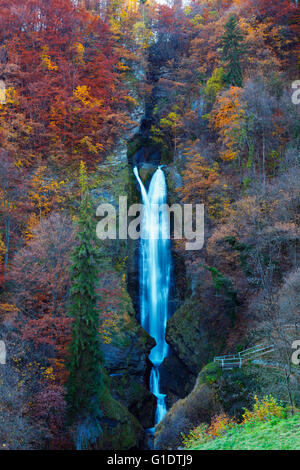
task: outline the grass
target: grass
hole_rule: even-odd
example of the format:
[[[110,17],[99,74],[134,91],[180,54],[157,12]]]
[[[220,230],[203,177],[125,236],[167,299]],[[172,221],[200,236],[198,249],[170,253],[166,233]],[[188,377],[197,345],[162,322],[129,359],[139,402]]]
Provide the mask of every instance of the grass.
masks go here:
[[[300,450],[300,413],[294,416],[287,418],[275,418],[270,421],[264,422],[248,423],[244,425],[237,425],[232,429],[228,430],[224,436],[214,439],[200,445],[196,440],[190,447],[191,450]]]

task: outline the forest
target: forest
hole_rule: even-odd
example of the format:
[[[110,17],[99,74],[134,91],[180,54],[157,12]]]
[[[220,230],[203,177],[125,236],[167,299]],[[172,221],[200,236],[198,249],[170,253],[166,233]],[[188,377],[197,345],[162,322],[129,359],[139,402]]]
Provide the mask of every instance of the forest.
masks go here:
[[[295,0],[0,0],[0,450],[123,450],[300,449],[300,3]],[[154,222],[152,201],[182,207],[204,206],[202,249],[186,249],[187,236],[176,237],[171,217],[169,242],[163,239],[165,214]],[[150,241],[122,236],[99,238],[99,220],[111,206],[121,215],[120,200],[125,197],[130,207],[143,203],[145,208],[140,224],[150,236]],[[160,235],[152,241],[156,227]]]

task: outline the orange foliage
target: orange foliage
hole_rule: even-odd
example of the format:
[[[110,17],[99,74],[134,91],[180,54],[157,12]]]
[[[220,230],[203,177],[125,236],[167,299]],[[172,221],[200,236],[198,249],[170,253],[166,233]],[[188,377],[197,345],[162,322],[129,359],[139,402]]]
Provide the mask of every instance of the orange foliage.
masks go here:
[[[238,87],[230,87],[230,89],[224,93],[218,98],[211,116],[210,121],[211,126],[215,128],[219,133],[221,142],[225,147],[225,151],[222,151],[220,156],[223,160],[228,161],[234,160],[238,156],[238,151],[237,147],[239,135],[242,127],[243,120],[245,113],[241,100],[241,95],[242,89]]]
[[[204,202],[206,199],[209,192],[212,188],[218,185],[219,181],[219,168],[217,162],[210,166],[204,158],[192,148],[185,151],[185,154],[188,158],[186,168],[183,173],[183,187],[176,189],[182,195],[182,201],[186,203],[200,201]]]

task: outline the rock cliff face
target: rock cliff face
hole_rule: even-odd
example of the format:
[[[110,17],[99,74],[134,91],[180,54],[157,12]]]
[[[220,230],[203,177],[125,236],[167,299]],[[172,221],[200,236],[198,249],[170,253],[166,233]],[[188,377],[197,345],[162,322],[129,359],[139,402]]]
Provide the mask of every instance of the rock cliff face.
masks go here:
[[[132,301],[126,289],[123,274],[108,264],[107,270],[103,270],[99,282],[99,287],[102,305],[100,321],[101,348],[104,355],[105,368],[108,374],[103,405],[103,448],[108,449],[126,449],[143,446],[144,434],[143,430],[153,425],[155,409],[155,400],[153,395],[149,392],[147,387],[149,372],[148,356],[154,344],[154,340],[141,328],[135,317]]]
[[[154,397],[148,390],[146,386],[146,378],[148,369],[147,358],[149,351],[153,347],[153,343],[146,333],[139,326],[132,317],[127,323],[127,328],[119,334],[119,345],[115,336],[113,343],[103,345],[102,349],[104,353],[106,368],[109,374],[103,407],[104,414],[102,424],[104,431],[104,438],[103,445],[105,449],[119,450],[137,447],[143,447],[144,433],[144,428],[151,427],[154,419],[155,405]]]
[[[119,401],[113,398],[111,391],[112,389],[108,378],[101,404],[103,416],[101,420],[102,436],[99,445],[100,449],[115,450],[125,450],[142,446],[143,434],[143,430],[141,425],[135,417],[128,410],[126,406]]]
[[[229,308],[228,301],[225,295],[220,294],[217,298],[212,286],[205,282],[198,286],[195,293],[185,300],[185,301],[174,314],[168,322],[166,337],[174,352],[183,363],[190,373],[196,376],[204,365],[211,361],[215,355],[220,354],[224,347],[224,337],[229,331],[232,325],[231,309]]]
[[[112,396],[125,405],[128,410],[132,413],[144,428],[151,427],[154,419],[155,402],[154,397],[147,389],[147,383],[149,371],[148,356],[155,343],[143,329],[139,325],[133,316],[131,311],[129,316],[125,316],[118,325],[119,332],[115,334],[112,342],[103,346],[106,367],[110,374],[110,385]]]

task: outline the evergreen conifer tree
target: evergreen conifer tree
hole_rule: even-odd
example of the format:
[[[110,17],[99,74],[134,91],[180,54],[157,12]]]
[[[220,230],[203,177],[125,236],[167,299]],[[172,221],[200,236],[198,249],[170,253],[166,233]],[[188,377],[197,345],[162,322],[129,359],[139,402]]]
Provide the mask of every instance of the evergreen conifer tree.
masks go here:
[[[226,65],[226,71],[224,79],[227,84],[233,86],[242,87],[243,81],[241,68],[240,61],[241,56],[245,53],[245,47],[243,43],[243,35],[238,25],[237,21],[236,16],[232,14],[226,24],[225,29],[225,33],[221,39],[222,51],[222,57]]]
[[[77,235],[76,236],[77,242],[72,254],[70,303],[69,314],[74,320],[72,330],[72,341],[70,347],[70,357],[68,365],[69,373],[66,396],[69,422],[76,430],[76,449],[88,448],[95,444],[101,433],[101,428],[99,422],[101,415],[100,405],[103,386],[103,360],[100,348],[96,287],[98,276],[98,258],[97,241],[93,216],[93,209],[87,187],[87,179],[86,170],[83,162],[81,162],[80,173],[80,183],[82,195]]]

